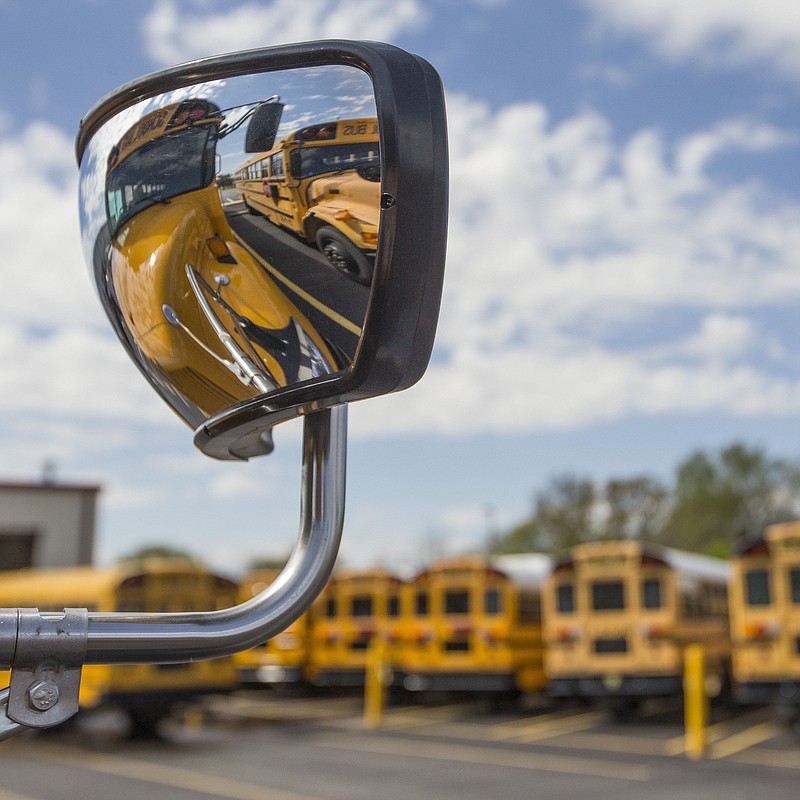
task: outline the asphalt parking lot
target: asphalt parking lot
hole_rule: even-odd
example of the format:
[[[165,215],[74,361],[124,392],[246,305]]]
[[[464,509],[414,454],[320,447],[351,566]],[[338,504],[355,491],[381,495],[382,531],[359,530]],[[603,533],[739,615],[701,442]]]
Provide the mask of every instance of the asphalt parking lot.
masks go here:
[[[203,707],[164,727],[160,740],[128,741],[96,726],[91,731],[27,734],[0,744],[3,782],[0,786],[0,800],[23,800],[157,797],[172,800],[191,798],[250,798],[262,800],[320,800],[331,798],[427,798],[467,800],[489,798],[573,798],[583,793],[595,798],[711,798],[769,800],[796,796],[800,772],[800,738],[775,723],[768,708],[715,712],[709,727],[707,756],[698,762],[686,756],[680,708],[666,705],[647,707],[635,719],[615,724],[600,708],[552,708],[545,704],[497,710],[476,702],[407,703],[388,706],[379,729],[365,730],[360,697],[289,698],[251,692],[207,700]]]

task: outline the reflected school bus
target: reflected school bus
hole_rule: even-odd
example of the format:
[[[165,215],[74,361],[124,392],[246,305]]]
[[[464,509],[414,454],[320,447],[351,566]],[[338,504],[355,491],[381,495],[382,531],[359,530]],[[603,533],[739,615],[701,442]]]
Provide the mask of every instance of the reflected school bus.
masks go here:
[[[237,585],[226,578],[182,560],[148,559],[105,568],[83,567],[51,569],[26,569],[0,573],[0,604],[5,607],[35,607],[43,611],[62,611],[66,607],[86,608],[91,611],[118,612],[166,612],[207,611],[228,608],[236,603]],[[121,709],[127,714],[133,734],[149,734],[175,705],[207,693],[232,691],[236,686],[236,676],[232,657],[175,664],[107,665],[87,665],[83,667],[79,701],[82,713],[110,707]]]
[[[250,685],[269,685],[277,688],[302,687],[307,685],[310,644],[310,612],[306,612],[275,636],[260,645],[234,655],[239,683]],[[254,570],[243,577],[239,585],[239,598],[242,603],[251,599],[267,588],[279,574],[279,570]]]
[[[104,282],[112,302],[118,306],[132,344],[165,374],[165,381],[208,417],[239,401],[339,369],[331,348],[247,250],[237,242],[223,212],[215,176],[216,146],[223,118],[217,106],[203,99],[173,104],[145,116],[124,135],[109,157],[106,179],[106,198],[110,243],[109,274]]]
[[[781,720],[794,724],[800,723],[800,522],[795,521],[767,527],[762,538],[748,545],[733,559],[730,589],[730,615],[733,644],[733,673],[735,698],[741,703],[773,703]]]
[[[545,660],[549,692],[554,697],[604,698],[613,714],[623,715],[635,709],[641,698],[678,695],[682,692],[683,656],[686,645],[702,644],[707,658],[707,694],[718,695],[730,680],[730,641],[728,625],[727,595],[728,563],[704,556],[630,541],[608,541],[577,545],[554,568],[544,593]]]
[[[343,120],[304,127],[284,138],[271,150],[254,156],[236,170],[233,180],[249,213],[260,213],[273,223],[297,234],[307,243],[316,246],[335,268],[361,283],[370,284],[378,239],[380,204],[380,168],[378,123],[376,118]]]
[[[541,588],[550,568],[550,559],[540,553],[516,556],[501,556],[489,560],[479,557],[456,557],[437,560],[410,581],[404,591],[404,609],[399,662],[406,690],[488,692],[496,695],[538,691],[545,686],[541,621]]]
[[[381,569],[344,572],[332,578],[311,609],[311,647],[308,673],[310,682],[316,686],[335,686],[346,687],[363,686],[369,647],[375,637],[382,637],[387,644],[386,654],[387,664],[395,664],[395,650],[399,635],[402,580],[388,571]]]

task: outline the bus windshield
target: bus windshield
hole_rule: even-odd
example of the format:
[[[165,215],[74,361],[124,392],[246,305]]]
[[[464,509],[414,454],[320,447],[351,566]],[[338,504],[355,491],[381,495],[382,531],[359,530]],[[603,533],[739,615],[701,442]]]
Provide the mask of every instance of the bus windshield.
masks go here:
[[[213,178],[214,163],[213,150],[215,139],[209,134],[215,129],[207,124],[191,127],[154,139],[133,152],[108,174],[106,182],[106,196],[108,216],[112,237],[126,220],[156,203],[167,201],[171,198],[207,186]]]
[[[302,179],[317,175],[351,169],[364,165],[379,165],[379,146],[377,142],[362,142],[325,146],[305,147],[300,149],[300,173],[298,177]]]

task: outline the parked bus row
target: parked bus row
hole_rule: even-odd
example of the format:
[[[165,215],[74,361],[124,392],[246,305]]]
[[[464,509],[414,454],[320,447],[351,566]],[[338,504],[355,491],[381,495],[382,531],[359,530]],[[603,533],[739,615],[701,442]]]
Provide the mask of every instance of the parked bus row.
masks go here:
[[[688,645],[700,644],[706,653],[706,691],[710,697],[730,695],[741,703],[774,703],[785,720],[795,722],[800,708],[800,521],[772,526],[730,562],[631,541],[607,541],[578,545],[556,563],[542,554],[443,558],[407,580],[382,569],[337,573],[307,613],[267,643],[231,657],[169,665],[86,665],[83,670],[80,698],[82,710],[118,707],[127,713],[133,732],[149,732],[176,706],[206,693],[230,692],[241,686],[363,687],[371,642],[380,637],[393,687],[409,692],[450,691],[502,697],[543,691],[556,698],[603,699],[614,713],[627,714],[644,698],[681,695],[684,651]],[[276,573],[254,572],[239,583],[185,561],[153,559],[106,568],[34,569],[0,572],[0,606],[59,611],[66,607],[84,607],[92,611],[171,612],[221,609],[247,599],[265,589]]]
[[[241,679],[251,683],[303,683],[313,686],[362,686],[369,644],[376,635],[384,639],[393,685],[409,691],[436,690],[495,693],[547,692],[551,697],[603,700],[614,714],[627,715],[645,698],[681,695],[684,653],[688,645],[702,645],[705,654],[707,695],[748,703],[775,703],[782,716],[797,721],[800,707],[800,522],[769,526],[762,537],[729,562],[634,541],[605,541],[578,545],[556,563],[539,554],[481,558],[439,559],[408,581],[382,570],[342,573],[332,580],[308,613],[283,634],[237,657]]]

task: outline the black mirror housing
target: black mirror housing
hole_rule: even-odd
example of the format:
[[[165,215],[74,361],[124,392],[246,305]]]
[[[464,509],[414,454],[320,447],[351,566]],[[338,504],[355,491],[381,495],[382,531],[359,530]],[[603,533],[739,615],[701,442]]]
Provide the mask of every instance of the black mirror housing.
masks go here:
[[[263,103],[254,109],[248,121],[244,152],[249,153],[256,153],[270,150],[274,144],[284,106],[276,100]]]
[[[81,173],[83,243],[103,306],[123,346],[156,391],[195,431],[195,443],[205,454],[222,459],[245,459],[271,451],[271,428],[281,421],[341,404],[407,388],[421,377],[430,361],[443,283],[447,218],[447,147],[443,91],[437,72],[421,58],[386,44],[332,40],[249,51],[199,60],[158,72],[124,85],[100,101],[81,122],[76,148]],[[266,330],[244,314],[198,266],[178,261],[171,265],[171,278],[190,286],[206,317],[198,315],[205,330],[209,320],[219,331],[200,344],[231,372],[243,383],[250,379],[248,393],[210,406],[197,403],[144,348],[133,321],[135,316],[121,301],[120,265],[112,258],[117,239],[132,238],[136,228],[129,216],[115,216],[108,199],[108,176],[119,167],[134,138],[143,136],[154,112],[138,118],[138,129],[121,123],[147,101],[159,101],[162,118],[188,96],[195,101],[196,125],[206,124],[219,142],[233,127],[224,108],[203,99],[212,87],[248,77],[258,78],[317,67],[344,67],[368,76],[374,95],[374,117],[329,122],[361,131],[378,126],[380,163],[355,170],[342,167],[334,174],[344,184],[343,174],[362,191],[374,191],[379,224],[368,273],[358,276],[365,293],[357,340],[344,356],[335,341],[313,344],[314,330],[305,336],[312,350],[323,349],[332,367],[312,374],[294,369],[294,380],[260,381],[248,373],[256,346],[268,348],[277,336],[281,346],[304,335],[300,323]],[[276,139],[280,118],[297,98],[262,100],[249,110],[243,152],[269,151]],[[150,202],[150,214],[172,215],[176,221],[170,247],[183,246],[180,211],[182,198],[174,193]],[[234,367],[219,343],[230,333],[222,330],[229,317],[235,318],[238,333],[256,331],[245,347],[231,351],[239,357]],[[236,260],[223,236],[216,233],[207,240],[221,271]],[[335,260],[349,244],[335,233],[317,234],[316,245]],[[164,302],[161,325],[180,335],[184,316],[173,302]],[[104,196],[106,220],[92,230],[86,221],[89,191],[94,191],[94,211]],[[276,181],[268,182],[264,171],[264,203],[281,195]],[[223,176],[207,176],[201,187],[223,188]],[[324,207],[306,213],[305,222],[323,219]],[[297,151],[285,159],[302,171],[302,161]],[[329,199],[339,200],[347,189],[329,188]],[[100,154],[98,143],[103,138],[116,144]],[[350,210],[339,210],[331,219],[345,219]],[[284,365],[292,360],[285,353],[273,363]],[[224,275],[215,275],[221,286],[229,279]],[[188,333],[198,342],[197,327]],[[291,285],[281,278],[274,285]]]

